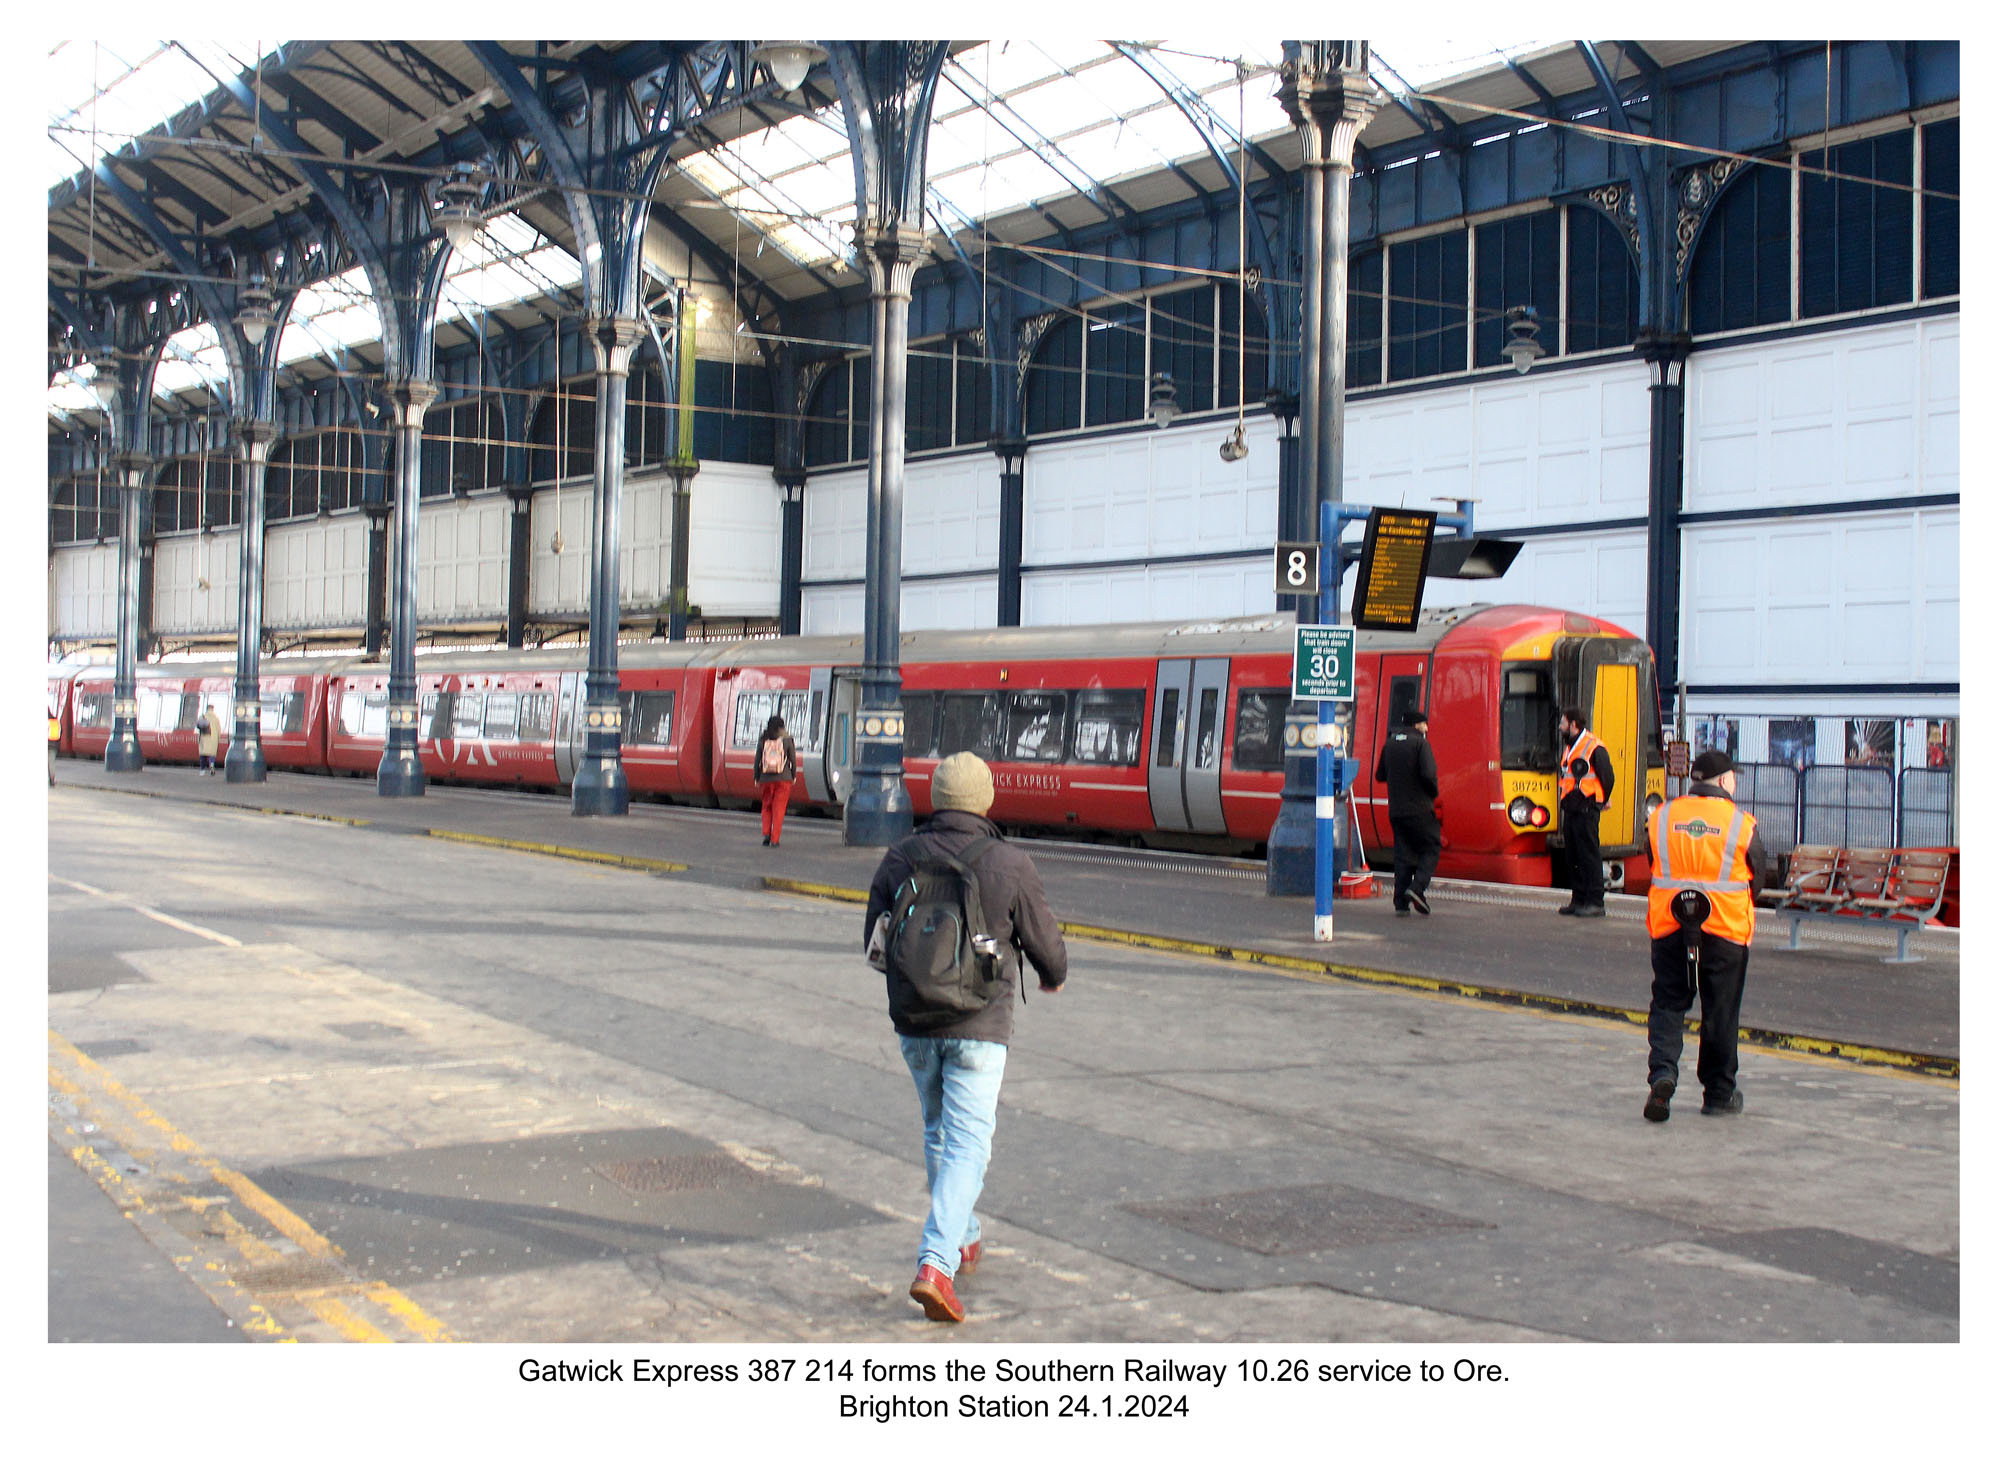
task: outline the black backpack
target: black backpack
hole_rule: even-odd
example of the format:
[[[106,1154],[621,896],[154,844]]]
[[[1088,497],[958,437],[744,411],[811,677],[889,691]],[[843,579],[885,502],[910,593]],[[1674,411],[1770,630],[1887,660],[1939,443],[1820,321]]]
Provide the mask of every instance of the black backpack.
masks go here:
[[[931,1030],[955,1023],[989,1006],[1004,986],[1000,953],[988,932],[975,864],[1001,839],[985,836],[956,856],[944,852],[910,853],[911,873],[897,889],[891,906],[883,918],[882,957],[892,1018],[912,1030]]]

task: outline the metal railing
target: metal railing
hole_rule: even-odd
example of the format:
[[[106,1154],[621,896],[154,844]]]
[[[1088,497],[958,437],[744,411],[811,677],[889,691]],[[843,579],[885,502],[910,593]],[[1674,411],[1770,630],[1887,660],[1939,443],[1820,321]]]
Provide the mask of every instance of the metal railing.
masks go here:
[[[1942,847],[1958,843],[1952,814],[1954,771],[1947,769],[1907,768],[1898,775],[1883,767],[1809,766],[1802,770],[1780,763],[1743,763],[1738,766],[1737,802],[1756,817],[1766,853],[1780,855],[1801,844],[1852,847]]]

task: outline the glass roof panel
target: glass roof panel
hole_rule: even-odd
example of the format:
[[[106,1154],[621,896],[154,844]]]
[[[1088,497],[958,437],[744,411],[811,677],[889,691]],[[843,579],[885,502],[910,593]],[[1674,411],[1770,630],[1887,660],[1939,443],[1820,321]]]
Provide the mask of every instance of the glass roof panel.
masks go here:
[[[236,76],[255,65],[254,50],[212,42],[123,39],[61,42],[50,49],[44,81],[49,107],[48,187],[76,176],[105,152],[113,151],[209,95],[223,78]]]

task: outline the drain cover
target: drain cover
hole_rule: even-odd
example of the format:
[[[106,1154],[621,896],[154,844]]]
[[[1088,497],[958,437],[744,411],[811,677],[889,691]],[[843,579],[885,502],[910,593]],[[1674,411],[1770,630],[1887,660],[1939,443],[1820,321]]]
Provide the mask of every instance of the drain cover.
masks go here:
[[[762,1175],[731,1157],[720,1153],[687,1153],[597,1164],[592,1169],[627,1191],[639,1195],[709,1190],[754,1184],[765,1180]]]
[[[1267,1255],[1276,1256],[1488,1228],[1493,1225],[1423,1205],[1340,1184],[1329,1183],[1253,1190],[1217,1195],[1188,1202],[1128,1204],[1125,1210],[1200,1236]]]
[[[100,1060],[125,1055],[147,1052],[150,1048],[145,1042],[128,1038],[114,1038],[97,1041],[81,1042],[76,1047],[81,1053],[94,1060]]]

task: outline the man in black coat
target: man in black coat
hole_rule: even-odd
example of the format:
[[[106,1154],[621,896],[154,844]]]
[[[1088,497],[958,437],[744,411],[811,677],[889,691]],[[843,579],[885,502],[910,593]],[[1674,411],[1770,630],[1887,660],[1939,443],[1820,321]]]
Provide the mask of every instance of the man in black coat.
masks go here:
[[[1422,711],[1406,711],[1402,725],[1387,738],[1377,762],[1376,779],[1385,786],[1394,836],[1394,908],[1397,915],[1406,917],[1412,907],[1427,917],[1431,911],[1425,895],[1441,849],[1441,825],[1436,806],[1439,790],[1435,757],[1427,739],[1427,719]]]
[[[1604,917],[1604,876],[1599,837],[1599,819],[1615,788],[1615,776],[1607,748],[1588,728],[1586,714],[1579,706],[1564,709],[1560,727],[1564,748],[1559,774],[1559,821],[1571,891],[1571,902],[1557,910],[1560,914],[1582,917]]]

